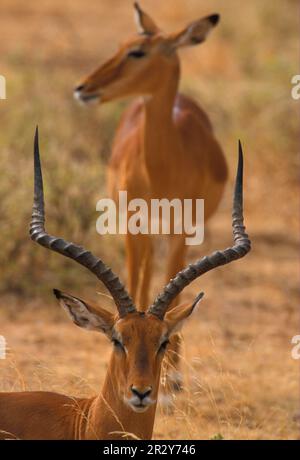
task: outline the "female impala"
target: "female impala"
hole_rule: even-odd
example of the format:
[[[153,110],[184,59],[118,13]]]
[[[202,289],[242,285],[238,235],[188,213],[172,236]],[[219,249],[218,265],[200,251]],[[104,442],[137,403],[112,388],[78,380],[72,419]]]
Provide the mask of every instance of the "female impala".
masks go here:
[[[136,18],[140,35],[126,42],[115,55],[89,76],[75,89],[75,97],[85,103],[93,101],[106,102],[129,96],[144,96],[141,100],[135,101],[123,115],[115,137],[108,172],[108,184],[111,196],[117,201],[119,190],[127,190],[129,201],[135,198],[150,199],[194,199],[201,198],[205,200],[205,216],[206,220],[214,213],[221,199],[227,177],[227,168],[223,153],[214,135],[211,124],[205,112],[190,98],[177,93],[180,75],[180,65],[177,48],[202,43],[211,30],[219,22],[219,16],[215,14],[196,21],[178,33],[168,35],[161,32],[153,20],[135,3]],[[153,248],[151,235],[139,234],[133,235],[128,232],[126,239],[126,252],[129,292],[138,306],[142,308],[148,304],[150,283],[152,275]],[[167,261],[166,282],[173,278],[176,273],[183,268],[186,254],[185,234],[177,235],[171,229]],[[169,357],[168,381],[175,390],[181,390],[181,376],[178,371],[180,339],[178,335],[172,338],[172,352]]]
[[[70,397],[55,393],[41,392],[0,393],[0,438],[43,439],[114,439],[122,437],[122,433],[143,439],[149,439],[152,435],[162,359],[170,337],[179,329],[182,323],[191,313],[202,297],[202,292],[192,304],[181,305],[169,310],[170,304],[186,286],[198,277],[210,270],[245,256],[250,251],[250,241],[243,226],[242,187],[243,165],[242,151],[240,147],[238,168],[233,206],[233,224],[234,246],[223,251],[217,251],[182,270],[165,288],[146,312],[138,311],[119,278],[99,259],[84,248],[48,234],[45,229],[43,186],[38,145],[38,136],[36,131],[35,141],[34,160],[35,181],[33,211],[30,229],[31,238],[39,244],[74,260],[95,274],[104,284],[109,291],[116,305],[118,313],[114,315],[103,309],[71,295],[54,290],[54,293],[75,324],[80,327],[104,333],[113,344],[113,350],[103,388],[98,396],[88,399]]]
[[[205,218],[208,219],[215,211],[221,199],[227,177],[227,168],[223,153],[214,136],[211,124],[205,112],[190,98],[177,93],[180,75],[180,65],[177,49],[181,47],[195,45],[204,41],[211,30],[219,21],[219,15],[213,15],[197,20],[178,33],[168,35],[161,32],[152,19],[135,3],[136,17],[140,35],[126,42],[115,55],[94,72],[83,80],[74,92],[75,98],[86,103],[93,101],[106,102],[130,96],[144,96],[141,100],[135,101],[123,115],[114,140],[108,175],[108,183],[111,195],[117,200],[119,190],[127,190],[129,200],[136,198],[192,199],[203,198],[205,202]],[[148,305],[149,287],[152,274],[152,261],[153,255],[151,235],[132,235],[128,233],[126,240],[129,291],[136,303],[141,307]],[[171,234],[169,238],[170,249],[168,253],[166,279],[167,283],[184,265],[186,249],[185,242],[186,235]]]

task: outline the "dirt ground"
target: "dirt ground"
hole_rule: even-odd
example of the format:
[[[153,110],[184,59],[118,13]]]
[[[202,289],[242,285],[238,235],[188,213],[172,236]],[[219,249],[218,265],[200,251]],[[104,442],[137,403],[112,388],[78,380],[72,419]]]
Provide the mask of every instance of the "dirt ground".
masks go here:
[[[184,299],[191,299],[201,290],[205,290],[205,297],[199,309],[184,328],[183,363],[184,391],[174,399],[174,410],[169,415],[159,406],[155,424],[154,439],[299,439],[300,417],[299,362],[291,358],[292,336],[300,334],[299,307],[299,173],[297,103],[290,98],[290,77],[297,73],[298,45],[297,2],[291,1],[289,11],[278,1],[251,1],[237,17],[236,10],[241,4],[236,0],[200,2],[189,0],[159,1],[145,0],[141,4],[169,30],[179,28],[199,16],[218,11],[223,15],[220,28],[201,49],[182,52],[182,89],[204,105],[212,120],[227,157],[231,176],[221,206],[208,227],[204,245],[190,249],[189,260],[231,244],[231,199],[236,160],[238,136],[242,138],[245,150],[245,220],[254,248],[245,259],[207,274],[186,289]],[[77,80],[107,58],[121,40],[134,32],[131,2],[126,0],[94,1],[87,4],[80,1],[32,1],[2,0],[0,7],[0,73],[7,78],[7,101],[0,101],[0,168],[5,172],[0,179],[1,227],[0,334],[6,338],[8,346],[7,360],[0,360],[0,391],[10,391],[42,389],[83,396],[92,395],[101,388],[109,358],[110,344],[100,334],[83,332],[71,324],[49,293],[54,286],[103,302],[97,292],[104,290],[78,268],[54,255],[45,260],[44,249],[33,247],[27,236],[32,189],[32,136],[36,121],[40,124],[45,162],[47,200],[52,229],[91,247],[125,277],[123,238],[107,238],[102,245],[94,230],[95,214],[86,209],[89,201],[92,210],[104,187],[105,167],[114,130],[126,102],[85,110],[78,107],[72,99],[72,89]],[[164,267],[156,260],[153,296],[164,283]]]

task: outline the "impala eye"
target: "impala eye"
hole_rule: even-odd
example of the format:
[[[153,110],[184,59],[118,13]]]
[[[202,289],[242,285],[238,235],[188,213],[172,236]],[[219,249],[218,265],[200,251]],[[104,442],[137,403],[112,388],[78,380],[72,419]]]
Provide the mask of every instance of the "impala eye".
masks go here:
[[[158,352],[164,352],[166,349],[169,343],[169,340],[165,340],[160,346]]]
[[[146,53],[142,50],[133,50],[129,52],[127,56],[130,57],[134,57],[132,58],[138,59],[142,58],[146,56]]]
[[[116,339],[112,339],[112,342],[115,348],[118,348],[120,350],[125,351],[125,349],[123,345],[120,341]]]

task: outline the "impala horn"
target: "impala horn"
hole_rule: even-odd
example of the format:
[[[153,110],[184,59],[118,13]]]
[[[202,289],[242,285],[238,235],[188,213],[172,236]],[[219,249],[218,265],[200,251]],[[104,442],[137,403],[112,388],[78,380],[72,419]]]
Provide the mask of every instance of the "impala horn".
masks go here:
[[[245,231],[243,212],[243,153],[241,143],[239,140],[239,152],[238,163],[233,202],[232,221],[234,245],[222,251],[217,251],[208,256],[204,257],[181,271],[167,284],[163,290],[157,297],[153,304],[149,307],[148,312],[162,319],[171,303],[184,288],[197,278],[209,271],[243,257],[251,250],[251,242]]]
[[[45,227],[44,195],[43,190],[43,183],[40,159],[39,151],[38,128],[36,128],[34,143],[34,196],[32,212],[32,217],[30,225],[30,233],[31,239],[46,248],[61,254],[75,261],[86,268],[95,275],[103,283],[110,293],[117,307],[120,317],[123,317],[128,314],[136,311],[134,304],[125,287],[116,274],[98,258],[84,248],[73,243],[57,237],[51,236],[46,232]]]

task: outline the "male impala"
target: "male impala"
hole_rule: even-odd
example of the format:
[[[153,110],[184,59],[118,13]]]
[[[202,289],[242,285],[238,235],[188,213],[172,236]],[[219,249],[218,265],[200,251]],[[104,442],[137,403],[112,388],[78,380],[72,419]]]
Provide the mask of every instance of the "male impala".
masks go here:
[[[31,238],[39,244],[74,260],[95,274],[104,284],[110,293],[118,310],[115,315],[99,307],[71,295],[54,290],[54,293],[75,324],[80,327],[104,333],[113,344],[113,350],[102,391],[95,397],[88,399],[76,398],[49,392],[40,392],[0,393],[0,438],[43,439],[113,439],[122,437],[122,433],[143,439],[149,439],[152,435],[162,359],[170,338],[180,327],[183,322],[191,313],[202,297],[202,292],[193,303],[185,304],[169,309],[170,304],[187,285],[206,272],[245,256],[250,251],[250,242],[243,225],[243,200],[242,193],[243,159],[241,147],[239,153],[239,159],[233,205],[233,227],[234,243],[233,247],[214,253],[195,262],[177,274],[145,312],[137,310],[132,300],[118,277],[99,259],[90,252],[79,246],[48,234],[45,229],[43,186],[38,144],[38,136],[36,131],[34,155],[34,165],[35,179],[33,211],[30,229]]]
[[[207,115],[193,100],[177,92],[180,76],[180,63],[177,51],[180,47],[196,45],[203,42],[211,30],[219,22],[219,15],[215,14],[196,21],[177,33],[165,34],[160,30],[152,19],[135,3],[136,18],[140,35],[124,43],[115,55],[94,72],[83,80],[74,92],[75,97],[81,101],[87,103],[92,101],[107,102],[130,96],[143,96],[138,100],[133,102],[123,115],[114,140],[108,171],[108,185],[111,196],[117,201],[119,190],[128,191],[128,199],[141,198],[145,200],[156,199],[194,199],[201,198],[205,200],[205,221],[214,213],[221,199],[227,177],[227,168],[223,153],[214,135],[212,127]],[[139,307],[148,305],[150,283],[152,276],[153,244],[151,235],[139,234],[134,236],[128,232],[126,239],[126,252],[129,292]],[[171,231],[167,259],[166,282],[173,278],[176,273],[183,268],[186,254],[185,234],[178,235]],[[179,337],[175,335],[172,341],[173,349],[171,367],[178,368]],[[169,372],[170,381],[174,383],[174,389],[180,389],[180,377],[178,372]]]

